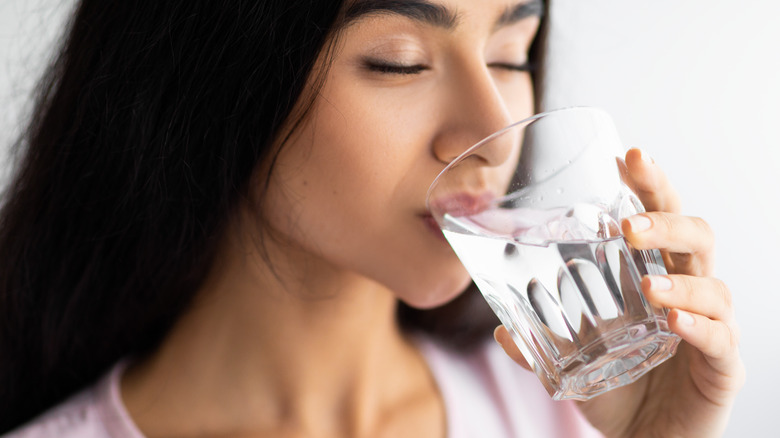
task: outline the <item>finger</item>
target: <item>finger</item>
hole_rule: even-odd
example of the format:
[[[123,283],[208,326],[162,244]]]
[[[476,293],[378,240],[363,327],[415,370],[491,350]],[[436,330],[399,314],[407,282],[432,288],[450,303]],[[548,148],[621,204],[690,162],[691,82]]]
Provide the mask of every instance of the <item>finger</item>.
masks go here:
[[[524,368],[530,371],[531,367],[526,360],[520,351],[506,328],[502,325],[496,328],[494,332],[494,337],[497,342],[504,350],[507,355]]]
[[[733,324],[728,324],[722,321],[709,319],[705,316],[683,311],[678,309],[673,309],[669,312],[668,319],[670,329],[684,340],[710,358],[715,359],[731,359],[737,353],[739,340],[737,330]]]
[[[735,393],[744,385],[745,377],[745,369],[739,354],[738,344],[739,340],[738,331],[735,324],[727,324],[721,321],[712,320],[704,316],[686,312],[675,309],[669,312],[668,320],[670,329],[677,334],[686,342],[703,355],[691,355],[691,366],[698,368],[691,376],[700,393],[712,402],[721,405],[733,403]],[[706,372],[710,368],[715,372]]]
[[[730,290],[723,282],[715,278],[680,275],[670,275],[666,276],[646,276],[642,279],[641,288],[648,301],[659,307],[674,308],[729,323],[734,320],[734,312]]]
[[[629,150],[626,154],[625,162],[628,176],[627,183],[634,191],[648,211],[665,211],[679,214],[680,208],[680,197],[658,165],[642,150],[634,148]]]
[[[708,223],[700,218],[670,213],[654,212],[649,212],[632,216],[623,220],[622,227],[624,235],[633,246],[638,249],[661,249],[676,253],[689,253],[694,254],[711,252],[714,246],[714,235]]]

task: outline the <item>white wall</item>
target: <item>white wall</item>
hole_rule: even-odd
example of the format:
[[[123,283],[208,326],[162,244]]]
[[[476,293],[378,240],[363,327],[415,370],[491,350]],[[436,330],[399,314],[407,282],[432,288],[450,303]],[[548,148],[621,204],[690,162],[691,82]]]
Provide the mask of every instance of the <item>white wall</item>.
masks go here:
[[[21,126],[19,122],[30,109],[29,94],[36,80],[52,54],[50,48],[61,31],[69,9],[74,4],[73,0],[0,0],[0,164],[0,182],[4,181],[9,170],[8,161],[8,151],[10,144],[21,134]]]
[[[771,258],[780,246],[780,228],[777,224],[780,178],[780,28],[775,22],[780,15],[780,2],[765,0],[554,0],[548,106],[589,105],[602,107],[613,115],[626,145],[644,147],[665,170],[683,197],[685,213],[706,218],[716,231],[718,243],[718,275],[730,285],[743,331],[742,350],[748,371],[748,382],[740,396],[727,436],[734,437],[773,435],[774,394],[780,394],[780,380],[774,374],[780,362],[780,342],[772,329],[774,318],[780,318],[780,295]],[[25,105],[25,96],[41,66],[45,49],[53,38],[72,0],[0,0],[0,145],[6,146],[18,133],[18,119]]]

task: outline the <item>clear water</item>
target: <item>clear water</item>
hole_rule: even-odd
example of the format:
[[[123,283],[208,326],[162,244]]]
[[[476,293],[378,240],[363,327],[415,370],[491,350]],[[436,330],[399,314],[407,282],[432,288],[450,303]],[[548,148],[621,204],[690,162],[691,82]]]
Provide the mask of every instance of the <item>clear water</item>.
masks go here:
[[[666,274],[659,251],[637,251],[629,247],[619,232],[618,224],[601,207],[581,205],[569,210],[529,211],[491,211],[467,218],[445,217],[444,234],[492,308],[511,332],[515,341],[554,399],[586,399],[631,382],[672,355],[680,339],[668,331],[665,311],[649,305],[641,293],[640,282],[643,274]]]

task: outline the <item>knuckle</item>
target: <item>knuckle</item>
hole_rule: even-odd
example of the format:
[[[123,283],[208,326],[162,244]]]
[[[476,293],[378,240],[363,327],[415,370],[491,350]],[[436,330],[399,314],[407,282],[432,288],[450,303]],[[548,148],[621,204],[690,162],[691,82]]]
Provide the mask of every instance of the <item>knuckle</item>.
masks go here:
[[[670,231],[674,230],[674,226],[673,222],[671,218],[668,214],[662,213],[655,213],[653,217],[654,222],[666,231]]]
[[[674,280],[676,288],[683,294],[683,299],[688,303],[692,303],[695,299],[695,286],[691,277],[685,276],[676,276]]]
[[[728,354],[733,352],[737,350],[739,345],[739,334],[737,329],[729,324],[725,324],[726,328],[728,337],[728,342],[724,345],[725,349],[724,354]]]
[[[727,285],[721,280],[715,280],[715,292],[717,296],[725,306],[727,311],[726,314],[729,315],[731,314],[731,310],[733,307],[732,295]]]
[[[709,223],[705,220],[699,217],[690,217],[691,220],[695,228],[704,238],[699,241],[705,244],[704,250],[709,251],[713,249],[714,245],[714,233]]]
[[[733,349],[737,349],[740,343],[741,335],[741,331],[740,327],[736,324],[730,324],[728,326],[730,334],[731,346]]]
[[[713,233],[712,229],[708,222],[700,217],[692,217],[690,218],[696,227],[699,228],[702,232],[711,237]]]
[[[738,329],[732,325],[716,321],[708,321],[707,337],[712,340],[711,344],[713,348],[711,354],[716,357],[726,357],[738,350],[739,342],[739,336]]]
[[[733,339],[730,328],[724,324],[719,324],[714,321],[709,321],[708,325],[708,338],[712,340],[713,350],[712,354],[716,357],[725,357],[733,348]]]

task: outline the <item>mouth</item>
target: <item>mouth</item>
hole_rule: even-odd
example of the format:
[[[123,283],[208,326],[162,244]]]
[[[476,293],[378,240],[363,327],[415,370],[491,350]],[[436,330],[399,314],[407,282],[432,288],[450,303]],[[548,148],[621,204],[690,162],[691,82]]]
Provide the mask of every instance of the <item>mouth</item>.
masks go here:
[[[462,192],[451,195],[443,196],[430,201],[429,208],[437,213],[442,215],[446,213],[454,217],[470,216],[475,215],[489,208],[496,197],[492,192],[487,191],[477,195],[466,192]]]

